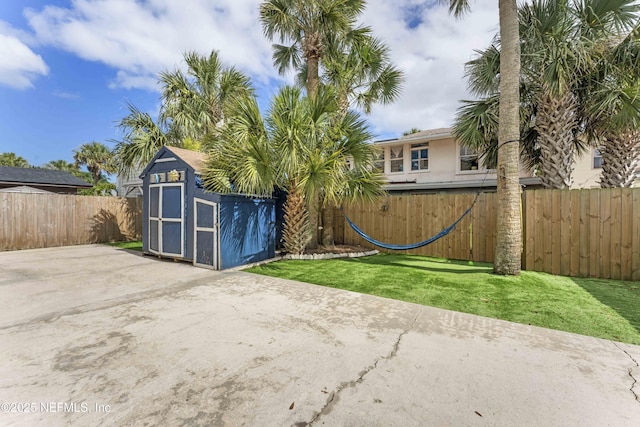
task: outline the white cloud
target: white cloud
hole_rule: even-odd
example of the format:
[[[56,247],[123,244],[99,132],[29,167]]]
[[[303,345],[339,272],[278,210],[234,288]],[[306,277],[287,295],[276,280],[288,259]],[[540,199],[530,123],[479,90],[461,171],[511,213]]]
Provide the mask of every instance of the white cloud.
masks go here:
[[[75,54],[85,60],[101,62],[118,70],[110,85],[127,88],[141,88],[157,90],[156,81],[157,73],[164,69],[173,69],[181,63],[183,53],[192,50],[205,54],[213,50],[219,50],[225,63],[234,65],[255,78],[275,76],[276,72],[271,65],[270,43],[264,39],[258,20],[258,2],[254,0],[191,0],[185,3],[173,0],[74,0],[70,8],[49,6],[39,11],[27,9],[25,14],[38,40],[42,43],[55,46]]]
[[[463,64],[472,58],[474,49],[482,49],[487,47],[498,30],[498,2],[494,0],[479,0],[471,3],[471,12],[460,19],[452,17],[445,6],[410,0],[399,0],[392,2],[385,0],[369,0],[363,21],[373,27],[374,33],[385,41],[391,49],[394,63],[406,73],[406,83],[401,97],[394,105],[374,107],[370,120],[377,132],[386,136],[399,136],[402,132],[414,127],[425,129],[451,126],[460,99],[469,99]],[[420,14],[420,24],[411,30],[404,21],[417,18],[405,16],[408,9]]]
[[[183,51],[194,50],[203,54],[218,49],[225,63],[234,65],[251,76],[258,86],[268,86],[271,79],[280,79],[272,65],[271,44],[263,35],[258,19],[259,0],[191,0],[187,2],[167,0],[74,0],[69,8],[48,6],[39,11],[27,10],[26,15],[38,41],[58,47],[87,60],[101,62],[115,69],[111,87],[158,89],[156,75],[162,69],[172,69],[181,62]],[[459,99],[469,98],[464,78],[464,63],[472,58],[473,50],[487,47],[498,28],[497,0],[479,0],[471,2],[472,10],[468,15],[458,20],[448,14],[447,8],[435,1],[403,0],[369,0],[362,22],[373,27],[374,33],[385,41],[391,49],[394,62],[406,72],[406,84],[401,98],[393,105],[375,108],[370,118],[376,132],[384,136],[393,136],[413,127],[425,129],[451,125]]]
[[[43,76],[48,74],[48,68],[41,56],[33,52],[21,38],[21,33],[14,29],[4,22],[0,21],[0,59],[0,84],[19,89],[24,89],[33,87],[33,80],[39,76]]]

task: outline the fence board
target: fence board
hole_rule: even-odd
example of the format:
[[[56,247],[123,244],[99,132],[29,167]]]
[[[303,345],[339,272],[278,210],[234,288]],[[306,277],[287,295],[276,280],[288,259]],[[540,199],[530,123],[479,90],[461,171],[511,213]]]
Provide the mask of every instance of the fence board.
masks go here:
[[[571,212],[570,219],[570,232],[568,242],[567,251],[570,257],[570,263],[568,276],[580,276],[580,248],[575,247],[576,242],[580,241],[581,224],[580,207],[580,195],[583,193],[579,190],[574,190],[570,192],[570,208]]]
[[[572,214],[571,207],[571,190],[565,190],[560,193],[560,234],[560,268],[559,270],[561,275],[569,275],[571,268],[571,218]]]
[[[630,279],[640,281],[640,191],[635,190],[634,188],[632,198],[632,245],[631,270]]]
[[[590,244],[589,261],[589,277],[600,277],[600,198],[601,192],[595,192],[590,194],[589,221],[589,240]]]
[[[535,231],[534,254],[535,252],[533,270],[540,271],[544,271],[545,245],[545,241],[548,237],[545,235],[544,222],[545,222],[543,208],[545,202],[543,196],[543,192],[536,190],[534,193],[534,202],[536,205],[536,210],[535,208],[536,216],[534,222]]]
[[[622,224],[621,217],[622,189],[620,188],[611,190],[610,210],[611,214],[610,237],[610,249],[611,253],[610,258],[610,270],[611,278],[618,280],[621,278],[621,257],[622,253],[621,246],[621,238]]]
[[[579,277],[589,277],[590,267],[590,217],[590,198],[591,192],[588,190],[580,190],[580,229],[579,239],[573,242],[574,246],[579,246],[580,268]]]
[[[142,199],[128,199],[109,197],[45,194],[11,193],[1,193],[0,198],[0,226],[0,251],[83,244],[141,238]]]
[[[494,260],[494,253],[496,237],[497,215],[497,211],[494,209],[497,209],[497,197],[494,193],[489,198],[490,202],[488,212],[487,211],[488,228],[487,232],[490,232],[491,244],[487,246],[490,251],[487,254],[487,259]]]
[[[546,236],[556,236],[561,237],[562,227],[561,197],[562,191],[557,192],[549,192],[551,203],[551,213],[548,219],[549,228],[551,233]],[[548,254],[551,264],[551,273],[557,275],[561,273],[562,242],[562,238],[547,238],[546,241],[549,241],[551,245],[551,249]]]
[[[625,272],[632,272],[632,241],[633,235],[632,231],[633,211],[633,202],[631,189],[626,188],[621,190],[621,205],[620,209],[621,217],[621,229],[620,264],[620,277],[622,278]]]
[[[487,212],[487,199],[486,194],[482,194],[479,200],[479,212],[477,215],[477,222],[474,227],[474,250],[477,252],[476,261],[484,261],[488,258],[486,254],[486,232],[487,222],[486,218]]]
[[[600,208],[599,234],[600,244],[600,256],[599,258],[601,277],[607,279],[611,278],[611,222],[611,189],[602,189],[601,193]]]

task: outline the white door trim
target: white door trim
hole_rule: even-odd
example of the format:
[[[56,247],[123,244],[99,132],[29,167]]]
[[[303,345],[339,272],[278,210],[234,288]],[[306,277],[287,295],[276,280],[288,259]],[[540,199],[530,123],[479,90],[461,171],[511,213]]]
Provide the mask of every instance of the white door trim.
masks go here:
[[[219,204],[217,203],[198,198],[194,198],[194,234],[193,238],[194,242],[193,249],[193,265],[196,266],[218,270],[220,265],[219,254]],[[197,263],[197,239],[198,231],[213,232],[213,245],[214,243],[213,253],[214,257],[213,266],[206,264]],[[209,205],[213,207],[213,227],[198,227],[197,206],[198,203]]]
[[[184,241],[185,223],[184,218],[185,214],[184,209],[184,183],[170,182],[172,183],[165,183],[149,184],[148,201],[149,205],[148,224],[148,247],[150,252],[171,257],[184,257]],[[164,218],[162,213],[163,187],[169,187],[172,186],[180,186],[180,218]],[[174,253],[164,252],[163,248],[162,231],[162,222],[171,222],[180,223],[180,253]],[[152,219],[158,221],[158,252],[154,251],[150,249],[151,229],[151,225],[150,224]],[[158,202],[158,217],[151,217],[151,205],[150,200],[152,187],[159,187]]]

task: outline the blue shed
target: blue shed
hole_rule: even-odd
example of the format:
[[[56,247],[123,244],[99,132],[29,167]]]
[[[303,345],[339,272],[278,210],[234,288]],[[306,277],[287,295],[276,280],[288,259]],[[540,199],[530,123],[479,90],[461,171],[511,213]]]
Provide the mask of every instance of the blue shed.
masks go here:
[[[139,176],[143,181],[143,253],[193,262],[194,265],[220,270],[273,258],[275,254],[275,200],[268,198],[257,198],[234,194],[222,194],[205,191],[200,178],[205,160],[205,154],[180,148],[164,146],[156,155]]]

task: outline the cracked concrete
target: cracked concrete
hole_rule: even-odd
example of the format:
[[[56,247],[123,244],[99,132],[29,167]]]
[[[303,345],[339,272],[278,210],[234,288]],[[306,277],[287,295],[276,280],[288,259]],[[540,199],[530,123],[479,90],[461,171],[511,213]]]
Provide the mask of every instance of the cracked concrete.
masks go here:
[[[297,425],[384,426],[393,425],[454,425],[637,426],[640,419],[637,378],[640,347],[300,283],[238,272],[218,273],[135,255],[103,245],[0,253],[0,316],[0,402],[51,404],[31,413],[0,411],[0,425],[201,425],[266,426]],[[87,403],[88,411],[51,410],[57,403]]]
[[[399,334],[397,339],[390,353],[385,356],[381,356],[375,359],[374,363],[362,370],[356,380],[341,383],[336,390],[330,393],[325,405],[316,413],[308,423],[296,423],[300,426],[312,425],[317,421],[325,414],[329,413],[333,404],[338,401],[340,392],[348,387],[353,387],[362,381],[367,374],[376,368],[381,360],[390,360],[397,354],[402,338],[413,328],[423,309],[419,308],[417,313],[410,326]]]
[[[635,390],[636,386],[637,386],[638,382],[634,375],[634,368],[639,368],[640,366],[637,360],[626,350],[622,348],[616,343],[614,343],[615,346],[626,354],[633,363],[634,367],[628,368],[628,374],[632,381],[632,383],[629,390],[633,395],[638,403],[640,403],[640,399],[638,394]]]

